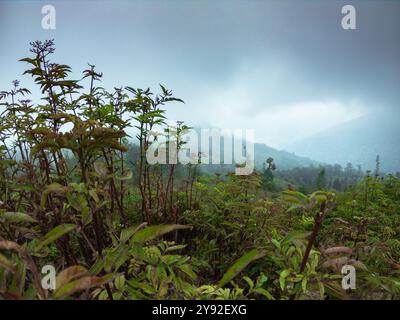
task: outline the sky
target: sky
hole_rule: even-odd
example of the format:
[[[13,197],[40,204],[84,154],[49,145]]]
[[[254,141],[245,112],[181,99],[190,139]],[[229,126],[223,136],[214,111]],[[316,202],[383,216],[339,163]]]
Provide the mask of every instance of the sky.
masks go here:
[[[56,49],[54,61],[70,65],[74,71],[72,78],[79,78],[89,62],[104,74],[103,85],[107,88],[126,86],[157,89],[159,82],[171,90],[186,103],[167,105],[169,119],[185,121],[188,125],[233,129],[255,129],[255,140],[282,149],[296,141],[342,123],[379,110],[390,112],[397,110],[400,96],[400,1],[272,0],[195,0],[180,0],[40,1],[0,0],[0,90],[8,89],[12,80],[19,79],[24,87],[33,88],[33,82],[28,76],[21,76],[27,65],[17,60],[29,55],[29,41],[55,39]],[[356,30],[344,30],[341,25],[343,6],[350,3],[356,8]],[[44,30],[41,25],[43,5],[52,4],[56,10],[56,30]]]

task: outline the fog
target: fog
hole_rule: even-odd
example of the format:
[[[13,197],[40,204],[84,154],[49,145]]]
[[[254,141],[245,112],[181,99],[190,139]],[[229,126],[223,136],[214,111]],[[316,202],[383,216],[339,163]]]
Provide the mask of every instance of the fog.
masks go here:
[[[399,96],[400,52],[399,32],[400,28],[400,3],[395,1],[351,1],[356,8],[357,30],[343,30],[341,26],[341,9],[347,2],[335,1],[140,1],[58,1],[54,4],[57,11],[57,30],[43,30],[41,26],[41,8],[47,1],[0,1],[0,40],[2,44],[0,64],[0,89],[7,89],[13,79],[20,79],[25,86],[32,88],[32,79],[20,76],[26,66],[16,60],[28,55],[29,42],[38,39],[54,38],[57,46],[55,60],[72,66],[75,78],[80,78],[89,61],[104,73],[104,86],[110,89],[116,86],[155,87],[161,82],[187,103],[170,106],[167,114],[171,119],[182,120],[193,126],[205,125],[223,128],[255,128],[256,140],[277,148],[282,148],[306,137],[377,110],[384,110],[389,114],[398,107]]]

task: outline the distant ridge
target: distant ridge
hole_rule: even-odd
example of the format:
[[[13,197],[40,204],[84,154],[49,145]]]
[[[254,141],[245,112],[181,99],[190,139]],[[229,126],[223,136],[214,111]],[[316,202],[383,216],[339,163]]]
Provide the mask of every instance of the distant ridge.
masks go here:
[[[278,150],[268,146],[264,144],[257,143],[254,145],[255,149],[255,164],[256,168],[262,168],[264,163],[269,156],[273,158],[278,170],[282,170],[291,169],[297,167],[304,167],[312,165],[318,165],[318,162],[311,159],[307,157],[299,156],[294,153],[282,150]]]
[[[321,162],[345,165],[350,162],[354,165],[361,165],[363,170],[375,170],[376,156],[380,154],[380,167],[383,172],[389,172],[394,173],[400,171],[400,113],[393,113],[389,114],[381,112],[367,115],[356,119],[301,140],[288,146],[286,149],[294,152],[300,155],[306,156]]]
[[[276,149],[266,145],[262,143],[254,143],[254,151],[255,165],[256,169],[262,169],[266,160],[271,156],[274,160],[275,165],[276,163],[277,170],[284,170],[291,169],[297,167],[307,167],[311,165],[319,165],[319,162],[309,159],[311,158],[296,155],[295,153]],[[202,165],[203,169],[207,170],[208,167],[212,171],[217,171],[220,169],[218,165]],[[233,166],[225,165],[223,166],[225,169],[232,170]],[[223,147],[223,140],[221,140],[221,158],[223,153],[222,149]],[[200,127],[194,127],[193,130],[200,132]],[[212,153],[211,146],[209,153],[211,158]]]

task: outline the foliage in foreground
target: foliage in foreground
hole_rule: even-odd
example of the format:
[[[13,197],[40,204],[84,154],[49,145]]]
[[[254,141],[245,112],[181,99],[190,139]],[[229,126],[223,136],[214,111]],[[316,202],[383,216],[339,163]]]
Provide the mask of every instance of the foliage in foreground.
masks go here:
[[[0,123],[0,296],[4,299],[308,299],[400,299],[399,263],[400,255],[400,180],[394,176],[367,176],[348,191],[336,193],[324,189],[307,195],[291,188],[279,194],[266,193],[262,187],[272,179],[273,159],[269,159],[268,178],[257,172],[247,176],[224,175],[204,176],[195,163],[182,168],[175,164],[149,166],[144,155],[154,141],[154,130],[167,137],[168,145],[176,144],[178,150],[185,147],[180,137],[190,128],[180,122],[173,129],[163,130],[166,121],[163,106],[171,102],[183,102],[161,85],[161,94],[155,95],[148,89],[117,88],[111,93],[97,85],[103,76],[92,66],[84,71],[82,81],[69,80],[70,67],[49,61],[54,49],[53,41],[32,43],[32,57],[21,59],[31,67],[25,73],[32,76],[39,87],[43,98],[41,103],[35,105],[24,97],[30,93],[15,81],[11,90],[0,93],[3,110]],[[353,265],[357,271],[357,290],[344,291],[341,286],[341,269],[342,265]],[[57,272],[55,291],[43,289],[41,272],[44,265],[53,265]],[[125,131],[128,126],[137,127],[138,154],[134,161],[126,156],[129,145]]]

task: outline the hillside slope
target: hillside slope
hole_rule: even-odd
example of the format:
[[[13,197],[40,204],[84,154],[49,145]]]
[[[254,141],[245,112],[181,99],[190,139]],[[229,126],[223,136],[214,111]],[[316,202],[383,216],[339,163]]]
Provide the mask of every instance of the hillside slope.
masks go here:
[[[380,154],[381,170],[387,172],[395,172],[400,171],[400,114],[398,113],[389,115],[384,113],[375,113],[356,119],[301,140],[284,148],[297,154],[315,159],[317,161],[329,163],[337,163],[344,165],[350,162],[355,165],[361,165],[364,170],[373,170],[375,167],[376,156]]]

